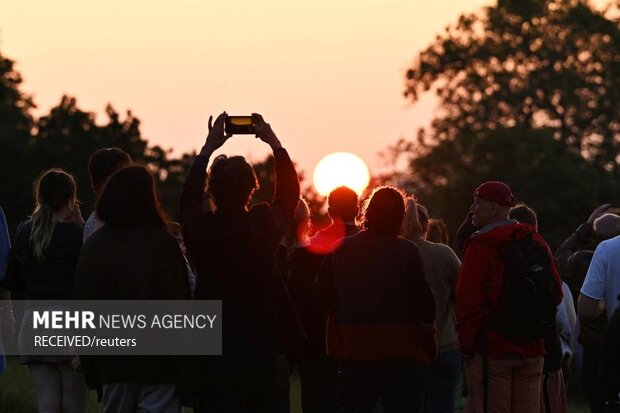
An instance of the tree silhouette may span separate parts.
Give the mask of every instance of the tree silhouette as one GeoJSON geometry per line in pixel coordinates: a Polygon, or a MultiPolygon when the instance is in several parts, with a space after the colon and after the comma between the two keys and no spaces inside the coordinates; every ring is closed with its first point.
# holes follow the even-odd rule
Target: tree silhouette
{"type": "Polygon", "coordinates": [[[32,211],[34,204],[31,188],[35,179],[42,171],[52,167],[61,167],[75,176],[78,184],[78,197],[83,201],[82,212],[87,215],[93,207],[94,195],[90,189],[88,170],[88,159],[98,148],[116,146],[128,152],[134,161],[147,165],[157,178],[162,203],[174,218],[183,181],[192,159],[191,155],[184,155],[177,159],[170,159],[170,152],[158,146],[150,146],[140,132],[140,121],[128,110],[123,118],[110,104],[105,109],[106,120],[100,125],[95,120],[95,114],[81,110],[74,97],[63,96],[58,104],[46,114],[35,120],[30,111],[35,106],[31,98],[20,91],[22,77],[14,68],[14,62],[0,55],[0,175],[4,179],[0,188],[0,204],[5,210],[10,225],[12,229],[32,211]]]}
{"type": "Polygon", "coordinates": [[[440,111],[432,123],[431,140],[423,132],[418,137],[423,147],[439,141],[454,139],[462,134],[475,134],[502,127],[518,127],[528,129],[548,128],[553,131],[553,136],[597,165],[618,175],[620,171],[617,165],[620,139],[620,20],[594,9],[585,0],[499,0],[496,6],[486,8],[482,14],[464,14],[417,57],[414,65],[407,71],[405,96],[415,102],[423,91],[435,90],[440,102],[440,111]]]}
{"type": "Polygon", "coordinates": [[[14,69],[14,62],[0,54],[0,177],[2,177],[2,184],[0,184],[0,203],[9,219],[24,210],[29,203],[22,195],[29,192],[32,184],[28,179],[30,168],[29,162],[30,158],[30,151],[35,142],[31,137],[31,132],[34,126],[34,120],[29,111],[35,106],[30,97],[21,92],[19,88],[22,82],[22,76],[14,69]]]}
{"type": "MultiPolygon", "coordinates": [[[[105,147],[119,147],[128,153],[134,161],[146,165],[155,175],[162,204],[174,220],[178,207],[178,202],[185,178],[195,154],[184,154],[178,158],[171,157],[171,153],[158,146],[150,146],[140,132],[140,120],[128,110],[123,117],[110,105],[105,106],[105,122],[98,124],[94,113],[84,111],[79,108],[76,98],[67,95],[62,96],[59,103],[38,119],[34,119],[31,113],[34,104],[29,96],[24,95],[19,88],[22,81],[21,75],[14,68],[14,62],[0,55],[0,175],[3,179],[0,189],[0,204],[5,210],[9,225],[13,229],[32,212],[34,201],[31,189],[34,181],[41,172],[52,167],[63,168],[75,177],[78,185],[78,196],[82,203],[83,215],[89,214],[94,205],[94,194],[89,187],[88,160],[97,149],[105,147]]],[[[265,160],[254,165],[261,188],[256,192],[252,202],[272,201],[274,187],[273,158],[268,156],[265,160]]],[[[313,199],[313,206],[317,208],[316,214],[320,217],[321,199],[313,199]]]]}
{"type": "Polygon", "coordinates": [[[556,245],[587,217],[590,211],[601,202],[618,202],[620,193],[618,159],[620,144],[620,20],[606,10],[596,11],[586,0],[498,0],[495,6],[484,8],[480,14],[465,14],[419,54],[406,75],[405,97],[415,103],[423,93],[436,93],[440,105],[429,129],[419,131],[416,142],[401,140],[388,150],[388,160],[395,165],[397,158],[406,158],[407,170],[382,177],[386,181],[398,184],[418,196],[420,202],[429,206],[432,215],[444,218],[450,229],[455,230],[472,202],[472,192],[482,181],[500,179],[509,183],[518,199],[531,205],[539,213],[542,231],[552,245],[556,245]]]}
{"type": "Polygon", "coordinates": [[[542,233],[550,244],[555,247],[587,218],[592,209],[604,201],[616,204],[620,201],[620,185],[610,173],[602,170],[574,153],[561,142],[553,138],[554,131],[550,129],[530,130],[512,128],[492,130],[479,134],[463,134],[457,139],[442,142],[427,155],[410,160],[410,173],[406,176],[391,176],[385,180],[392,183],[408,182],[408,191],[416,195],[420,202],[428,207],[432,216],[443,218],[450,229],[454,232],[465,216],[473,200],[473,190],[482,182],[488,180],[502,180],[510,185],[518,201],[527,203],[538,213],[542,233]]]}

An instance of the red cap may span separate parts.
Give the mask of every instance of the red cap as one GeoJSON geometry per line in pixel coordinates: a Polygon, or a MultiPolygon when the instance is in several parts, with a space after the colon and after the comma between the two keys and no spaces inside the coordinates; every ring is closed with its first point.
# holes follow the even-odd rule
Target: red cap
{"type": "Polygon", "coordinates": [[[477,187],[474,192],[474,196],[490,202],[493,202],[503,206],[515,206],[515,200],[510,188],[505,183],[498,181],[488,181],[477,187]]]}

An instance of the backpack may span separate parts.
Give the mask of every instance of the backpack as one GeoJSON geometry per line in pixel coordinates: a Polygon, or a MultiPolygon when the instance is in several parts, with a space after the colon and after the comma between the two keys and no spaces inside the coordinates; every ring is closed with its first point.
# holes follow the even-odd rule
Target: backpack
{"type": "Polygon", "coordinates": [[[488,327],[514,343],[519,344],[529,343],[542,338],[555,328],[556,322],[556,306],[557,296],[554,276],[552,270],[552,259],[545,244],[532,238],[532,233],[528,231],[523,236],[519,236],[518,232],[523,232],[518,229],[512,234],[512,239],[502,246],[501,257],[504,264],[502,290],[497,311],[489,320],[488,327]]]}

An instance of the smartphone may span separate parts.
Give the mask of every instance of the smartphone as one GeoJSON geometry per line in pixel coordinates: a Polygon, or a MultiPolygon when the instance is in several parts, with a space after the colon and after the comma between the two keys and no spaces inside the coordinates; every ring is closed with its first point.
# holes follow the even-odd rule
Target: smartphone
{"type": "Polygon", "coordinates": [[[255,134],[254,125],[255,124],[253,116],[232,116],[228,115],[226,119],[225,124],[225,130],[226,134],[255,134]]]}

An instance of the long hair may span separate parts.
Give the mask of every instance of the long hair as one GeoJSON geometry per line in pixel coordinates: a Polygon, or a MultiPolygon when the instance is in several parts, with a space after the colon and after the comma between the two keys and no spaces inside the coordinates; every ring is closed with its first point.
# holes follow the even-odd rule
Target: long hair
{"type": "Polygon", "coordinates": [[[31,217],[32,225],[30,236],[30,240],[33,244],[35,258],[39,260],[45,259],[44,252],[51,242],[55,226],[53,215],[70,201],[73,203],[77,203],[76,192],[76,186],[75,179],[71,175],[59,168],[53,168],[42,173],[37,179],[34,184],[33,189],[36,205],[31,217]]]}
{"type": "Polygon", "coordinates": [[[289,231],[287,233],[284,240],[286,245],[290,247],[297,245],[306,245],[309,240],[308,232],[310,223],[311,212],[307,202],[303,197],[300,197],[299,201],[293,216],[293,221],[289,231]]]}
{"type": "Polygon", "coordinates": [[[404,197],[401,191],[393,187],[384,186],[375,189],[370,197],[365,204],[363,210],[363,220],[362,224],[365,229],[372,232],[392,236],[396,236],[401,233],[403,220],[405,213],[405,204],[404,197]]]}
{"type": "Polygon", "coordinates": [[[410,240],[415,240],[420,238],[424,239],[428,228],[428,213],[427,209],[413,198],[409,197],[406,202],[406,211],[403,226],[403,237],[410,240]]]}
{"type": "Polygon", "coordinates": [[[142,165],[134,165],[122,168],[109,177],[104,186],[96,206],[96,212],[98,216],[109,227],[119,229],[132,229],[142,227],[157,227],[169,230],[169,219],[161,207],[156,193],[154,176],[142,165]]]}

